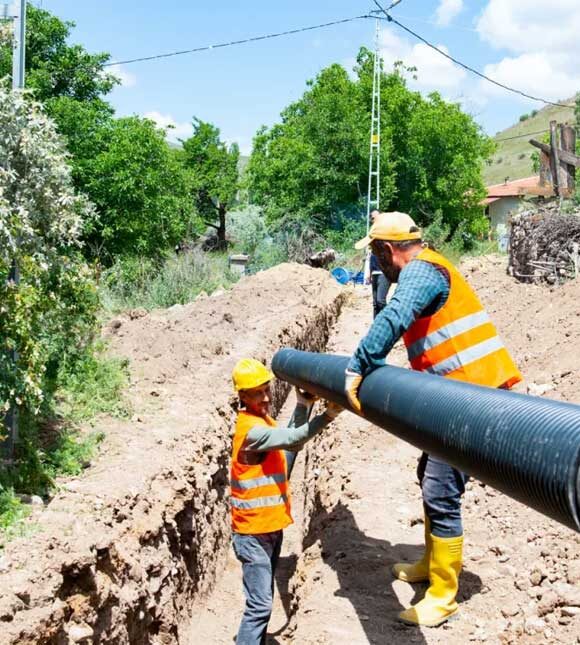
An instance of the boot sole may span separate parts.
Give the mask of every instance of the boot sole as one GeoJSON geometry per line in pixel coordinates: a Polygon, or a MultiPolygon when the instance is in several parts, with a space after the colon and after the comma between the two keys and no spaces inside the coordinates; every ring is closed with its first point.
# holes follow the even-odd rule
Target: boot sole
{"type": "Polygon", "coordinates": [[[458,617],[458,608],[455,611],[447,616],[442,618],[436,622],[424,623],[419,623],[407,620],[399,617],[398,620],[403,623],[410,626],[421,627],[435,628],[440,626],[447,622],[451,622],[455,621],[458,617]]]}

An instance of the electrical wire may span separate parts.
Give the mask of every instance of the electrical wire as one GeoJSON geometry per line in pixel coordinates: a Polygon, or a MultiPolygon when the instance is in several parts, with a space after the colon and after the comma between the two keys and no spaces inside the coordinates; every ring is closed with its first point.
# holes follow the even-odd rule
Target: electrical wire
{"type": "Polygon", "coordinates": [[[543,104],[572,109],[572,106],[550,101],[546,99],[528,94],[522,91],[499,82],[487,76],[475,69],[463,63],[440,49],[420,35],[409,28],[391,16],[381,5],[377,0],[373,0],[375,4],[387,18],[382,18],[378,17],[378,19],[385,20],[392,22],[406,32],[422,42],[429,47],[438,53],[464,69],[493,84],[503,89],[532,100],[544,103],[543,104]]]}
{"type": "Polygon", "coordinates": [[[544,130],[535,132],[531,132],[519,135],[512,136],[498,139],[495,139],[496,142],[507,141],[515,139],[527,137],[541,134],[545,134],[549,131],[545,129],[544,130]]]}
{"type": "Polygon", "coordinates": [[[166,58],[181,55],[206,51],[270,39],[324,28],[356,21],[360,19],[366,19],[371,16],[365,14],[320,24],[293,29],[280,32],[257,36],[194,48],[186,50],[182,50],[137,58],[130,59],[106,63],[102,66],[106,67],[120,65],[166,58]]]}

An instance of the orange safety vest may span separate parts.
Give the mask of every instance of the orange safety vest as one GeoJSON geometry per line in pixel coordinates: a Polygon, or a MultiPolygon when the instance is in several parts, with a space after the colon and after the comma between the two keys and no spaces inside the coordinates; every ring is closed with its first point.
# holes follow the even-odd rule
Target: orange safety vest
{"type": "Polygon", "coordinates": [[[521,375],[474,291],[455,267],[441,255],[429,249],[423,249],[415,258],[446,268],[450,278],[450,291],[446,302],[435,314],[417,319],[403,336],[412,369],[484,386],[509,388],[523,379],[521,375]]]}
{"type": "Polygon", "coordinates": [[[258,453],[261,462],[254,464],[243,463],[243,452],[240,456],[240,450],[250,429],[259,425],[273,427],[277,426],[272,418],[255,416],[243,410],[238,415],[233,442],[231,473],[231,492],[232,530],[237,533],[248,534],[268,533],[283,529],[293,522],[291,514],[289,485],[285,452],[281,450],[272,450],[258,453]]]}

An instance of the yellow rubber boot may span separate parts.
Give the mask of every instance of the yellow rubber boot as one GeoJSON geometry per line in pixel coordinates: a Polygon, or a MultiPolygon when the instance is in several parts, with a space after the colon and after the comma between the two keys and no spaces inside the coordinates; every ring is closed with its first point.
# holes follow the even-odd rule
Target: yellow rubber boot
{"type": "Polygon", "coordinates": [[[397,563],[393,565],[392,570],[395,577],[409,583],[421,582],[429,580],[429,561],[431,553],[432,543],[430,531],[430,525],[428,517],[425,515],[424,525],[425,527],[425,550],[421,559],[414,563],[397,563]]]}
{"type": "Polygon", "coordinates": [[[429,575],[430,585],[423,599],[415,605],[399,614],[399,618],[405,623],[430,627],[438,626],[446,621],[457,612],[458,608],[456,597],[458,590],[458,580],[462,564],[463,536],[448,538],[442,538],[435,536],[431,536],[432,548],[429,564],[429,575]]]}

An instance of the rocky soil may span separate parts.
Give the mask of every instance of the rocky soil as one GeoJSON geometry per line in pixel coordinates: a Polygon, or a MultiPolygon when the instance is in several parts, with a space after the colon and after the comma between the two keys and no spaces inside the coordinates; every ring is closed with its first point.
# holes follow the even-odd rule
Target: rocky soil
{"type": "MultiPolygon", "coordinates": [[[[107,331],[113,353],[129,358],[131,370],[130,401],[135,412],[130,421],[102,420],[98,428],[107,434],[103,453],[82,479],[63,481],[59,492],[29,528],[30,536],[10,543],[0,559],[0,643],[8,645],[86,643],[111,644],[177,643],[180,639],[179,631],[197,598],[212,588],[229,548],[228,463],[235,405],[229,374],[237,358],[247,355],[268,361],[279,347],[290,346],[319,351],[325,348],[330,330],[339,313],[346,294],[324,271],[296,265],[284,265],[241,281],[232,291],[149,314],[139,309],[110,322],[107,331]]],[[[281,383],[275,389],[275,408],[278,412],[288,392],[281,383]]]]}
{"type": "MultiPolygon", "coordinates": [[[[389,568],[394,562],[419,557],[423,533],[420,493],[414,477],[418,451],[385,432],[346,412],[322,437],[304,450],[304,477],[293,475],[293,487],[303,500],[300,550],[294,538],[286,552],[287,563],[297,556],[285,602],[279,603],[272,624],[270,643],[304,644],[343,644],[440,643],[460,645],[467,643],[535,644],[580,642],[580,536],[477,481],[469,482],[465,500],[465,563],[460,590],[461,613],[457,619],[438,629],[417,629],[397,623],[396,614],[423,595],[424,585],[408,585],[393,578],[389,568]]],[[[518,283],[506,274],[505,258],[499,257],[471,259],[461,267],[478,292],[527,379],[519,391],[579,403],[577,351],[580,344],[580,283],[571,281],[558,289],[518,283]]],[[[240,566],[229,556],[226,579],[195,609],[193,622],[183,640],[190,645],[232,643],[242,609],[240,566]]],[[[329,351],[350,354],[370,323],[370,295],[361,289],[344,310],[330,338],[329,351]]],[[[406,357],[400,346],[392,353],[390,362],[404,366],[406,357]]],[[[285,590],[289,573],[286,566],[281,587],[285,590]]]]}

